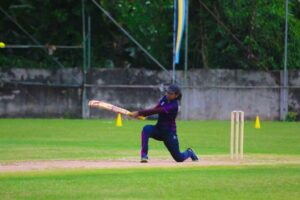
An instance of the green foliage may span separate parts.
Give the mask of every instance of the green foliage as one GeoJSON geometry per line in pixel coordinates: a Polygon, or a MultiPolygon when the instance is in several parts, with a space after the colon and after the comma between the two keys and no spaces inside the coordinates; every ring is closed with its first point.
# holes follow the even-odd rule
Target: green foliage
{"type": "MultiPolygon", "coordinates": [[[[275,70],[282,69],[283,65],[284,45],[285,8],[285,0],[255,0],[251,1],[241,0],[234,1],[222,0],[213,1],[205,0],[190,1],[189,30],[189,68],[216,68],[275,70]],[[212,14],[205,8],[201,2],[210,10],[212,14]]],[[[98,2],[156,58],[165,66],[170,69],[172,61],[173,31],[173,0],[161,1],[157,0],[137,1],[113,0],[99,0],[98,2]]],[[[82,28],[81,1],[69,0],[62,1],[56,0],[1,0],[1,6],[21,24],[32,35],[43,44],[78,45],[82,44],[82,28]]],[[[159,68],[132,42],[105,17],[91,1],[86,0],[87,16],[91,16],[92,22],[92,67],[145,67],[153,69],[159,68]]],[[[300,2],[296,0],[290,0],[289,24],[288,65],[289,69],[300,69],[300,2]]],[[[43,52],[9,49],[0,49],[0,66],[15,65],[15,61],[7,62],[13,56],[20,60],[30,59],[39,64],[32,64],[33,67],[40,66],[42,61],[47,68],[56,66],[43,52]]],[[[6,17],[0,17],[0,40],[10,44],[34,44],[31,40],[6,17]]],[[[69,67],[82,66],[82,50],[65,51],[58,50],[54,52],[54,57],[69,67]]],[[[182,55],[181,63],[176,67],[183,70],[183,55],[184,49],[182,44],[182,55]]]]}
{"type": "Polygon", "coordinates": [[[286,121],[293,122],[297,120],[298,113],[296,112],[288,112],[286,119],[286,121]]]}
{"type": "Polygon", "coordinates": [[[16,56],[12,55],[6,56],[0,55],[0,61],[2,70],[3,69],[9,69],[13,66],[16,68],[46,68],[48,67],[46,63],[42,62],[36,62],[30,59],[27,59],[20,56],[16,56]]]}
{"type": "MultiPolygon", "coordinates": [[[[199,40],[203,43],[198,47],[203,63],[204,67],[213,68],[231,68],[254,69],[269,69],[271,70],[282,69],[283,64],[284,44],[285,0],[262,1],[258,0],[252,1],[243,1],[245,0],[233,1],[220,0],[215,2],[203,1],[206,5],[216,16],[218,20],[214,19],[212,15],[207,13],[209,12],[202,7],[196,12],[201,14],[192,17],[192,19],[199,20],[203,23],[201,28],[195,29],[190,29],[197,32],[192,35],[194,36],[200,33],[199,40]],[[220,25],[221,21],[230,30],[228,31],[220,25]],[[237,38],[241,44],[238,43],[233,37],[237,38]]],[[[300,42],[299,28],[300,22],[293,14],[289,14],[289,53],[288,62],[289,68],[300,68],[299,62],[300,60],[300,50],[299,46],[300,42]]],[[[299,2],[289,5],[293,13],[294,6],[299,6],[299,2]]],[[[198,5],[197,0],[192,7],[193,8],[198,5]]]]}
{"type": "MultiPolygon", "coordinates": [[[[9,1],[5,0],[1,2],[1,7],[10,15],[30,34],[42,45],[52,44],[57,45],[81,45],[81,24],[77,23],[81,21],[81,4],[77,4],[70,0],[62,1],[54,0],[56,1],[47,0],[43,1],[31,0],[13,0],[9,1]]],[[[12,67],[16,67],[14,58],[25,61],[22,67],[28,67],[26,60],[31,60],[31,67],[47,66],[49,68],[57,67],[55,62],[44,52],[40,49],[2,49],[0,53],[0,60],[11,60],[10,63],[5,62],[1,62],[0,66],[7,66],[8,63],[12,67]]],[[[5,42],[6,44],[21,45],[37,45],[10,20],[6,17],[0,17],[0,40],[5,42]]],[[[63,50],[57,50],[54,54],[54,58],[67,65],[72,67],[80,65],[82,61],[81,50],[71,50],[67,51],[63,50]]],[[[4,16],[2,12],[0,16],[4,16]]]]}
{"type": "MultiPolygon", "coordinates": [[[[172,56],[171,43],[172,45],[172,32],[173,26],[172,22],[173,4],[173,0],[161,1],[154,0],[140,1],[132,1],[116,0],[113,5],[110,0],[102,4],[108,7],[109,10],[122,25],[155,57],[166,66],[171,62],[172,56]]],[[[127,54],[130,62],[135,66],[143,66],[145,65],[151,68],[155,68],[158,66],[153,66],[152,62],[146,59],[147,63],[145,63],[145,57],[143,52],[132,43],[128,41],[122,48],[127,54]]]]}

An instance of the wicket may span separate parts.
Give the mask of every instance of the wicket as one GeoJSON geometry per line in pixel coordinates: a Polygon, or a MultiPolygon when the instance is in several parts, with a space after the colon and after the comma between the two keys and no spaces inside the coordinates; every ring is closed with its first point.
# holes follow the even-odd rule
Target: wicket
{"type": "Polygon", "coordinates": [[[231,128],[230,147],[230,157],[233,161],[235,153],[235,156],[236,160],[241,159],[243,159],[244,155],[244,112],[242,111],[232,111],[231,114],[231,128]]]}

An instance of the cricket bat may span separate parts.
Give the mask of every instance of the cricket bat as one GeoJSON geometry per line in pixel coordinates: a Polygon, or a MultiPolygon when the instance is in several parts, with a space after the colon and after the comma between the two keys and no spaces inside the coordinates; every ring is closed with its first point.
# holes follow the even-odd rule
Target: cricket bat
{"type": "MultiPolygon", "coordinates": [[[[124,114],[122,115],[132,116],[132,113],[129,111],[123,108],[116,106],[113,105],[109,103],[101,101],[96,100],[93,100],[89,101],[88,105],[91,107],[96,108],[103,109],[117,113],[124,114]]],[[[143,120],[145,120],[145,117],[139,116],[138,119],[143,120]]]]}

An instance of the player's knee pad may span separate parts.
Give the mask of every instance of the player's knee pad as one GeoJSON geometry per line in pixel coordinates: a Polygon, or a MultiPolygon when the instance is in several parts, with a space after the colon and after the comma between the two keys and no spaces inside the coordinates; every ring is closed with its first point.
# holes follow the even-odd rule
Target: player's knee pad
{"type": "Polygon", "coordinates": [[[143,127],[143,131],[142,132],[146,134],[149,134],[152,130],[153,126],[152,128],[152,125],[147,125],[143,127]]]}

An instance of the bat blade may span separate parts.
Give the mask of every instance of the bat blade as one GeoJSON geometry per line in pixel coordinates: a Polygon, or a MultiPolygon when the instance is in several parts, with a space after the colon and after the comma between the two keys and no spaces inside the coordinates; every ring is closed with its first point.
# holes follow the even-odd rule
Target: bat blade
{"type": "MultiPolygon", "coordinates": [[[[89,101],[88,105],[91,107],[102,109],[103,109],[114,112],[122,114],[129,116],[131,116],[131,112],[125,109],[114,105],[106,102],[96,100],[92,100],[90,101],[89,101]]],[[[137,118],[140,118],[138,119],[144,120],[145,118],[146,117],[141,117],[141,116],[137,118]]]]}
{"type": "Polygon", "coordinates": [[[130,112],[127,110],[113,105],[102,101],[92,100],[89,102],[89,106],[92,107],[94,107],[107,110],[114,112],[123,114],[128,115],[130,112]]]}

